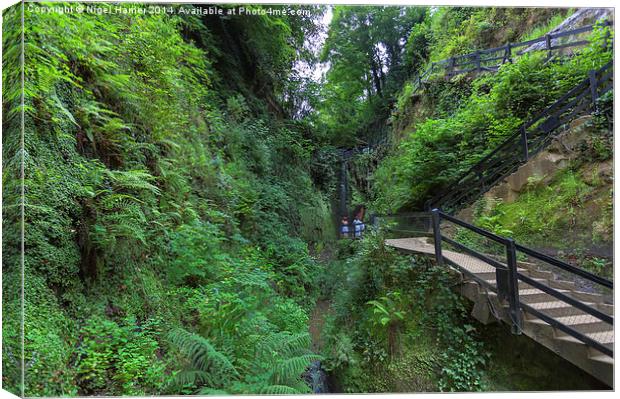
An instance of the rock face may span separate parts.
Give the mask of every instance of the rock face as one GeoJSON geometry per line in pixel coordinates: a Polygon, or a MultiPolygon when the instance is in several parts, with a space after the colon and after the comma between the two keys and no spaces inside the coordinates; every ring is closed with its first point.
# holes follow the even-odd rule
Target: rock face
{"type": "MultiPolygon", "coordinates": [[[[577,11],[552,30],[547,33],[550,34],[562,32],[593,24],[598,21],[605,19],[613,22],[613,9],[609,8],[582,8],[577,11]]],[[[536,43],[526,48],[523,52],[527,52],[541,50],[545,48],[546,44],[543,42],[539,43],[536,43]]],[[[551,40],[551,44],[554,45],[560,44],[559,41],[563,42],[579,40],[570,36],[551,40]]]]}
{"type": "MultiPolygon", "coordinates": [[[[491,208],[498,200],[507,203],[514,202],[525,189],[532,183],[541,184],[548,184],[558,172],[568,167],[571,161],[577,159],[580,155],[579,149],[590,140],[589,128],[592,116],[588,115],[574,120],[568,129],[557,136],[545,150],[540,152],[503,181],[484,194],[486,207],[491,208]]],[[[469,207],[459,212],[459,217],[463,218],[468,221],[472,221],[473,207],[469,207]]],[[[599,177],[606,180],[606,174],[613,173],[607,166],[598,171],[599,177]]]]}

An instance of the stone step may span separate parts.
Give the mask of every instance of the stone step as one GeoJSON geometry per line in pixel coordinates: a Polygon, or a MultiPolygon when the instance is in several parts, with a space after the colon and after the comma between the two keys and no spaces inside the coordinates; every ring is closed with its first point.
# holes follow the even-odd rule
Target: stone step
{"type": "MultiPolygon", "coordinates": [[[[518,286],[519,290],[524,289],[535,289],[535,287],[521,281],[518,281],[518,286]]],[[[492,279],[485,279],[486,282],[491,284],[496,287],[496,280],[494,275],[492,279]]],[[[542,284],[547,285],[547,280],[540,278],[534,278],[532,279],[542,284]]]]}
{"type": "Polygon", "coordinates": [[[606,314],[612,316],[614,315],[614,305],[605,303],[599,303],[594,306],[594,307],[606,314]]]}
{"type": "MultiPolygon", "coordinates": [[[[613,331],[613,326],[600,320],[593,316],[586,314],[578,315],[559,317],[555,319],[560,323],[563,324],[583,333],[589,333],[598,332],[613,331]]],[[[542,324],[549,325],[544,321],[533,316],[526,321],[537,324],[542,324]]]]}
{"type": "MultiPolygon", "coordinates": [[[[545,280],[541,278],[535,278],[535,280],[549,287],[559,291],[577,300],[584,302],[589,302],[598,304],[603,303],[606,299],[606,297],[597,293],[591,293],[578,290],[574,287],[574,283],[566,281],[556,280],[545,280]]],[[[537,289],[537,288],[527,283],[519,282],[519,288],[533,289],[537,289]]]]}
{"type": "Polygon", "coordinates": [[[614,363],[614,359],[609,356],[602,354],[597,354],[599,355],[590,356],[589,358],[591,361],[601,363],[605,365],[612,366],[613,368],[614,363]]]}
{"type": "MultiPolygon", "coordinates": [[[[554,301],[558,300],[554,296],[550,295],[539,289],[532,288],[519,289],[519,298],[524,302],[530,304],[530,303],[545,302],[554,301]]],[[[559,289],[558,292],[565,294],[571,293],[567,290],[563,290],[559,289]]]]}
{"type": "Polygon", "coordinates": [[[522,268],[527,269],[534,269],[538,267],[539,266],[534,263],[523,261],[517,261],[517,265],[522,268]]]}
{"type": "MultiPolygon", "coordinates": [[[[495,285],[496,281],[496,272],[495,270],[493,271],[483,272],[479,273],[475,273],[476,275],[477,276],[484,280],[492,280],[495,285]]],[[[518,272],[526,274],[528,272],[524,269],[520,269],[519,267],[518,272]]]]}
{"type": "Polygon", "coordinates": [[[560,317],[578,315],[582,315],[586,313],[573,306],[561,301],[550,301],[548,302],[542,302],[527,304],[536,310],[537,310],[548,316],[556,318],[560,317]]]}
{"type": "Polygon", "coordinates": [[[576,286],[574,282],[567,281],[563,280],[559,280],[551,279],[552,280],[547,280],[550,287],[559,289],[576,290],[576,286]]]}
{"type": "Polygon", "coordinates": [[[603,295],[595,293],[591,293],[575,290],[571,290],[569,296],[573,298],[581,301],[585,301],[589,302],[596,303],[597,305],[604,302],[605,298],[603,295]]]}
{"type": "MultiPolygon", "coordinates": [[[[534,280],[548,287],[561,290],[565,290],[572,291],[576,290],[574,283],[566,281],[560,280],[551,280],[535,277],[534,280]]],[[[519,288],[537,288],[533,286],[522,281],[519,281],[519,288]]]]}
{"type": "Polygon", "coordinates": [[[527,274],[532,277],[548,279],[555,279],[554,274],[548,271],[542,271],[538,269],[527,269],[527,274]]]}
{"type": "MultiPolygon", "coordinates": [[[[595,332],[587,333],[585,335],[601,344],[610,349],[613,349],[614,339],[613,329],[612,331],[595,332]]],[[[582,341],[572,336],[568,335],[564,333],[560,333],[556,339],[560,341],[565,341],[575,343],[579,343],[583,344],[582,341]]]]}

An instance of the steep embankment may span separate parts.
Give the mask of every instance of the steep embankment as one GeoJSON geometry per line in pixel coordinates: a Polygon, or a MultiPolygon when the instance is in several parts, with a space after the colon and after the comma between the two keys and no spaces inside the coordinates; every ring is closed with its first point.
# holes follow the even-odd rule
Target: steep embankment
{"type": "MultiPolygon", "coordinates": [[[[314,244],[334,235],[326,192],[319,192],[310,178],[315,141],[310,126],[288,118],[290,109],[277,98],[299,101],[304,91],[288,83],[291,67],[313,25],[311,19],[269,16],[216,18],[187,15],[135,13],[117,14],[31,12],[25,7],[25,149],[20,150],[20,107],[19,62],[20,6],[15,6],[4,13],[3,228],[3,316],[3,387],[20,393],[20,266],[20,162],[25,162],[25,394],[29,396],[87,395],[140,395],[220,392],[239,393],[295,393],[309,390],[298,376],[313,359],[307,330],[308,312],[312,304],[314,279],[320,271],[301,235],[314,244]]],[[[313,174],[322,178],[323,169],[315,168],[313,174]]]]}
{"type": "Polygon", "coordinates": [[[486,154],[496,147],[507,137],[513,134],[520,125],[554,102],[587,76],[589,70],[599,68],[611,60],[612,55],[605,29],[597,29],[591,36],[592,43],[570,58],[556,54],[553,62],[547,62],[547,55],[539,52],[530,52],[500,67],[497,73],[459,75],[447,82],[442,77],[427,83],[422,91],[414,93],[410,83],[404,86],[392,117],[396,147],[374,175],[376,201],[374,205],[382,212],[422,208],[424,202],[442,189],[447,187],[486,154]]]}
{"type": "Polygon", "coordinates": [[[540,153],[503,182],[492,188],[474,205],[460,212],[460,216],[485,228],[511,236],[520,242],[554,256],[565,259],[571,263],[608,278],[613,276],[613,163],[612,130],[608,124],[611,111],[611,96],[605,101],[599,102],[599,112],[594,116],[586,116],[572,122],[566,131],[558,135],[545,151],[540,153]]]}

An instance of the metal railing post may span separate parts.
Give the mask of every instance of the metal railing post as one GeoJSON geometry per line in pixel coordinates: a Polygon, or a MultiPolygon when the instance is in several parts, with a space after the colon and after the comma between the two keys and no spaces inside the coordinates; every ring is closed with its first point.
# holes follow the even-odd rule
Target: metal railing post
{"type": "Polygon", "coordinates": [[[508,238],[506,241],[506,249],[508,272],[508,291],[509,313],[512,324],[512,334],[521,334],[523,325],[522,315],[520,309],[518,284],[517,267],[516,250],[515,243],[513,239],[508,238]]]}
{"type": "Polygon", "coordinates": [[[440,219],[439,209],[433,209],[431,212],[432,216],[433,230],[436,261],[440,266],[444,264],[442,253],[441,242],[440,219]]]}
{"type": "Polygon", "coordinates": [[[527,131],[524,125],[521,128],[521,142],[523,153],[524,159],[526,162],[529,158],[529,151],[528,144],[527,131]]]}

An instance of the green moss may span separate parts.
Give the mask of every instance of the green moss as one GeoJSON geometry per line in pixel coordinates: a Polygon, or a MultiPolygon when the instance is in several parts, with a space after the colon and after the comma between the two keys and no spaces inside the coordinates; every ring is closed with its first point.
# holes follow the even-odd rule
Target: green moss
{"type": "Polygon", "coordinates": [[[596,247],[603,248],[611,248],[613,219],[610,212],[611,186],[601,179],[592,179],[592,175],[598,176],[597,168],[588,164],[576,169],[567,169],[559,173],[550,181],[534,177],[530,179],[529,186],[514,202],[508,203],[499,202],[488,211],[484,211],[475,219],[476,224],[499,234],[510,235],[517,241],[531,247],[554,251],[561,257],[565,257],[587,269],[605,276],[611,276],[611,261],[592,254],[590,250],[596,247]]]}

